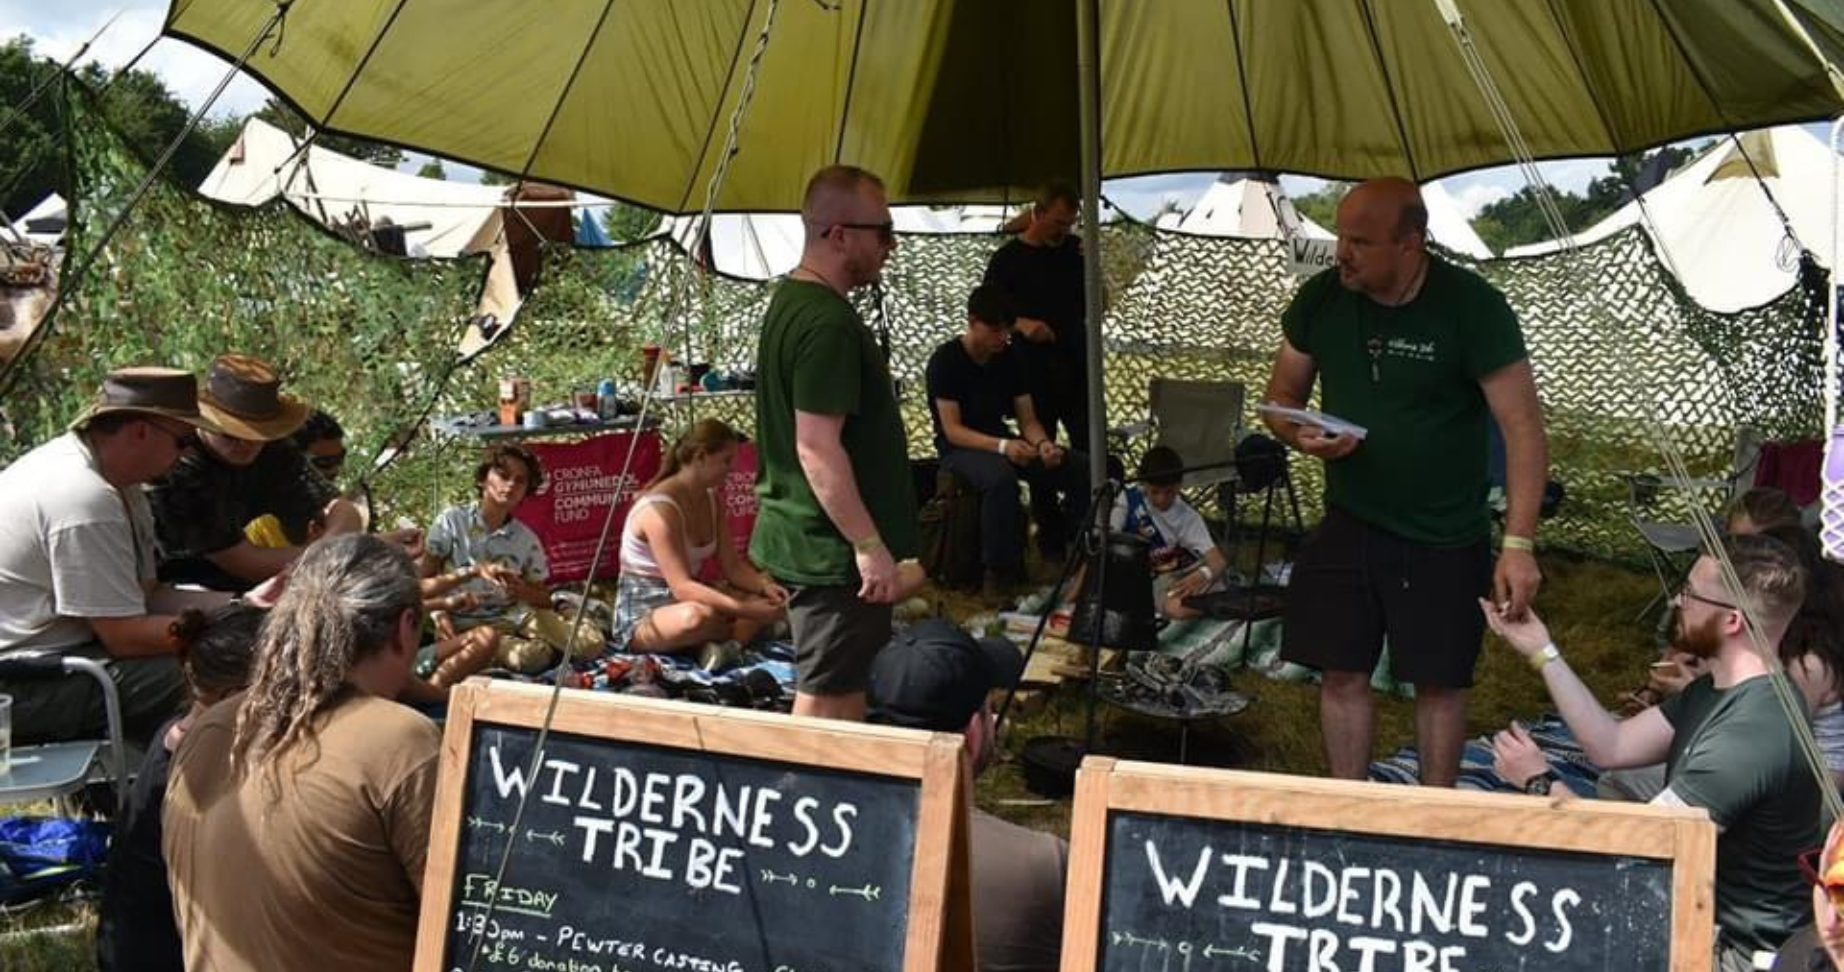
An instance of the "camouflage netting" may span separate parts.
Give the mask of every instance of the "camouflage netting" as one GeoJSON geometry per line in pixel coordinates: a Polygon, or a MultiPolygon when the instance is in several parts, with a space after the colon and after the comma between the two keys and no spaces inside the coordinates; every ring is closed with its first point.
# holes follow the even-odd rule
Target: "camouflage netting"
{"type": "MultiPolygon", "coordinates": [[[[201,373],[214,355],[230,349],[251,352],[276,362],[288,377],[287,389],[313,403],[328,403],[354,433],[351,447],[359,469],[381,448],[393,430],[414,420],[452,359],[450,348],[477,301],[486,266],[480,259],[446,261],[381,258],[361,251],[278,202],[259,209],[222,206],[164,182],[157,182],[106,247],[95,267],[78,282],[37,350],[17,367],[4,407],[13,433],[0,443],[0,457],[9,458],[59,433],[82,409],[108,369],[127,364],[162,363],[201,373]]],[[[146,176],[147,164],[110,132],[87,93],[73,89],[70,100],[74,197],[67,246],[66,277],[146,176]]]]}
{"type": "MultiPolygon", "coordinates": [[[[276,357],[302,395],[331,408],[355,433],[354,454],[366,459],[435,395],[435,415],[491,409],[499,375],[531,377],[540,401],[554,401],[607,375],[629,384],[638,377],[641,344],[662,343],[678,357],[728,370],[753,368],[754,338],[773,285],[707,273],[664,238],[603,250],[555,249],[513,332],[438,388],[457,326],[467,317],[481,271],[474,262],[402,261],[362,254],[285,208],[233,211],[163,186],[146,201],[111,247],[106,268],[86,278],[6,408],[27,443],[56,432],[109,365],[152,359],[200,369],[215,351],[236,347],[276,357]]],[[[1657,417],[1686,454],[1692,475],[1719,477],[1729,472],[1736,427],[1750,426],[1777,440],[1815,436],[1821,419],[1823,272],[1808,263],[1800,286],[1766,306],[1730,316],[1705,311],[1684,294],[1638,230],[1629,230],[1572,255],[1470,264],[1505,292],[1524,323],[1545,405],[1553,477],[1569,490],[1562,512],[1542,528],[1544,544],[1624,559],[1640,552],[1624,475],[1662,469],[1646,429],[1657,417]]],[[[1260,429],[1254,413],[1279,336],[1278,319],[1297,284],[1280,241],[1188,236],[1123,221],[1100,233],[1111,303],[1105,324],[1108,424],[1142,421],[1154,376],[1237,381],[1248,387],[1241,424],[1260,429]]],[[[961,327],[965,297],[1002,238],[990,235],[905,236],[888,264],[881,293],[860,293],[861,308],[890,349],[915,455],[932,451],[921,376],[929,353],[961,327]]],[[[426,435],[373,483],[386,511],[422,517],[468,489],[469,445],[426,435]]],[[[101,128],[80,122],[75,129],[80,185],[74,248],[78,251],[144,169],[101,128]]],[[[695,417],[716,416],[752,432],[752,402],[747,396],[716,396],[658,411],[670,434],[695,417]]],[[[1293,472],[1310,521],[1318,512],[1318,464],[1295,457],[1293,472]]],[[[1668,518],[1721,496],[1667,496],[1647,515],[1668,518]]],[[[1147,440],[1121,446],[1130,466],[1147,440]]]]}

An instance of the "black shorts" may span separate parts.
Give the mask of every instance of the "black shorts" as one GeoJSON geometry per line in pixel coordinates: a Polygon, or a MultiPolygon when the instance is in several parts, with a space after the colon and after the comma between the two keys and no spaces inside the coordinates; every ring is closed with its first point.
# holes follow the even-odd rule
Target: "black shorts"
{"type": "Polygon", "coordinates": [[[789,591],[788,618],[796,650],[797,691],[810,695],[845,695],[867,691],[872,660],[891,639],[893,604],[868,604],[857,597],[857,586],[802,586],[783,582],[789,591]]]}
{"type": "Polygon", "coordinates": [[[1284,618],[1282,659],[1328,671],[1371,673],[1388,638],[1391,674],[1397,681],[1444,688],[1470,688],[1486,624],[1476,599],[1489,593],[1493,560],[1487,540],[1452,548],[1423,546],[1379,529],[1334,508],[1300,550],[1291,572],[1284,618]]]}

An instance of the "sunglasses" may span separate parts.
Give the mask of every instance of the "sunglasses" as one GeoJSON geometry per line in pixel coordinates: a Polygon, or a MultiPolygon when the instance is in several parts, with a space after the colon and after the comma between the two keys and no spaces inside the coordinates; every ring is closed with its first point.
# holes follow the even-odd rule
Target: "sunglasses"
{"type": "Polygon", "coordinates": [[[1804,879],[1811,885],[1823,887],[1833,909],[1840,918],[1844,918],[1844,883],[1828,884],[1821,875],[1823,848],[1813,848],[1798,855],[1797,863],[1804,879]]]}
{"type": "Polygon", "coordinates": [[[872,231],[876,232],[881,243],[887,244],[895,242],[894,221],[885,221],[879,223],[843,222],[832,224],[836,228],[872,231]]]}
{"type": "Polygon", "coordinates": [[[196,433],[189,430],[183,433],[174,431],[158,423],[149,421],[148,425],[166,435],[173,441],[175,448],[181,451],[189,450],[200,444],[196,433]]]}
{"type": "Polygon", "coordinates": [[[309,462],[317,469],[324,472],[337,471],[342,468],[347,456],[347,452],[343,450],[337,453],[322,455],[311,455],[307,457],[309,462]]]}

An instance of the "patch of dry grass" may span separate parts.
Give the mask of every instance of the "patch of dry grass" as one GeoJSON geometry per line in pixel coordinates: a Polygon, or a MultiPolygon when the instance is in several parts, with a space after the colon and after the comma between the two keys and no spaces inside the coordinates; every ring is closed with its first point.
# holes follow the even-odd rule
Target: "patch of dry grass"
{"type": "MultiPolygon", "coordinates": [[[[1652,618],[1635,622],[1633,615],[1658,589],[1652,575],[1600,562],[1547,555],[1541,560],[1547,579],[1536,606],[1572,667],[1610,708],[1620,695],[1643,684],[1647,664],[1655,655],[1652,618]]],[[[1196,724],[1190,733],[1188,760],[1192,764],[1306,775],[1326,773],[1317,720],[1317,686],[1275,682],[1244,669],[1231,676],[1235,688],[1254,697],[1254,704],[1236,716],[1196,724]]],[[[1068,684],[1051,695],[1040,710],[1009,721],[1004,738],[1005,758],[979,778],[976,800],[984,809],[1022,824],[1067,835],[1070,810],[1068,799],[1045,803],[1026,790],[1016,757],[1025,740],[1047,734],[1082,736],[1086,701],[1082,685],[1068,684]]],[[[1469,735],[1476,736],[1501,729],[1513,718],[1528,719],[1553,709],[1540,679],[1507,647],[1488,634],[1469,705],[1469,735]]],[[[1116,710],[1100,705],[1101,750],[1115,755],[1168,762],[1178,761],[1178,725],[1116,710]]],[[[1375,757],[1386,756],[1414,740],[1413,702],[1393,697],[1378,697],[1375,757]]],[[[976,606],[969,598],[941,597],[950,615],[964,619],[976,606]]]]}

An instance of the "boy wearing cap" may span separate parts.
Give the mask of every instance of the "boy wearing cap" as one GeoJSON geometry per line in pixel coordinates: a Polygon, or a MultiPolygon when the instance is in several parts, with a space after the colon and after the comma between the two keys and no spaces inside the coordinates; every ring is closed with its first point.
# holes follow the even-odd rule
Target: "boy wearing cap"
{"type": "MultiPolygon", "coordinates": [[[[962,733],[976,776],[988,765],[996,748],[996,728],[988,694],[1015,685],[1023,673],[1024,661],[1017,647],[1002,639],[975,639],[944,619],[930,619],[905,628],[873,661],[870,677],[870,722],[938,732],[962,733]]],[[[978,967],[986,972],[1053,972],[1059,967],[1068,843],[1055,836],[1008,822],[970,807],[970,853],[978,967]]]]}
{"type": "MultiPolygon", "coordinates": [[[[189,373],[165,368],[135,367],[110,372],[93,403],[65,434],[37,447],[0,472],[0,653],[49,653],[90,657],[103,663],[117,682],[127,738],[142,743],[186,701],[185,685],[173,657],[172,617],[159,608],[177,609],[173,593],[156,588],[154,526],[142,485],[167,472],[202,433],[216,433],[216,425],[198,411],[196,379],[189,373]]],[[[106,727],[101,694],[88,678],[0,683],[0,691],[14,695],[13,728],[18,743],[33,743],[94,736],[106,727]]]]}
{"type": "Polygon", "coordinates": [[[286,569],[302,552],[299,546],[268,548],[254,545],[244,535],[245,524],[272,513],[289,536],[305,536],[308,520],[324,519],[324,536],[363,530],[364,520],[358,508],[313,468],[287,438],[306,421],[309,410],[299,399],[280,391],[280,378],[272,366],[254,356],[224,353],[211,363],[205,387],[198,391],[198,410],[222,431],[200,433],[202,447],[181,459],[168,475],[150,484],[149,495],[158,532],[161,580],[227,590],[243,590],[286,569]]]}

